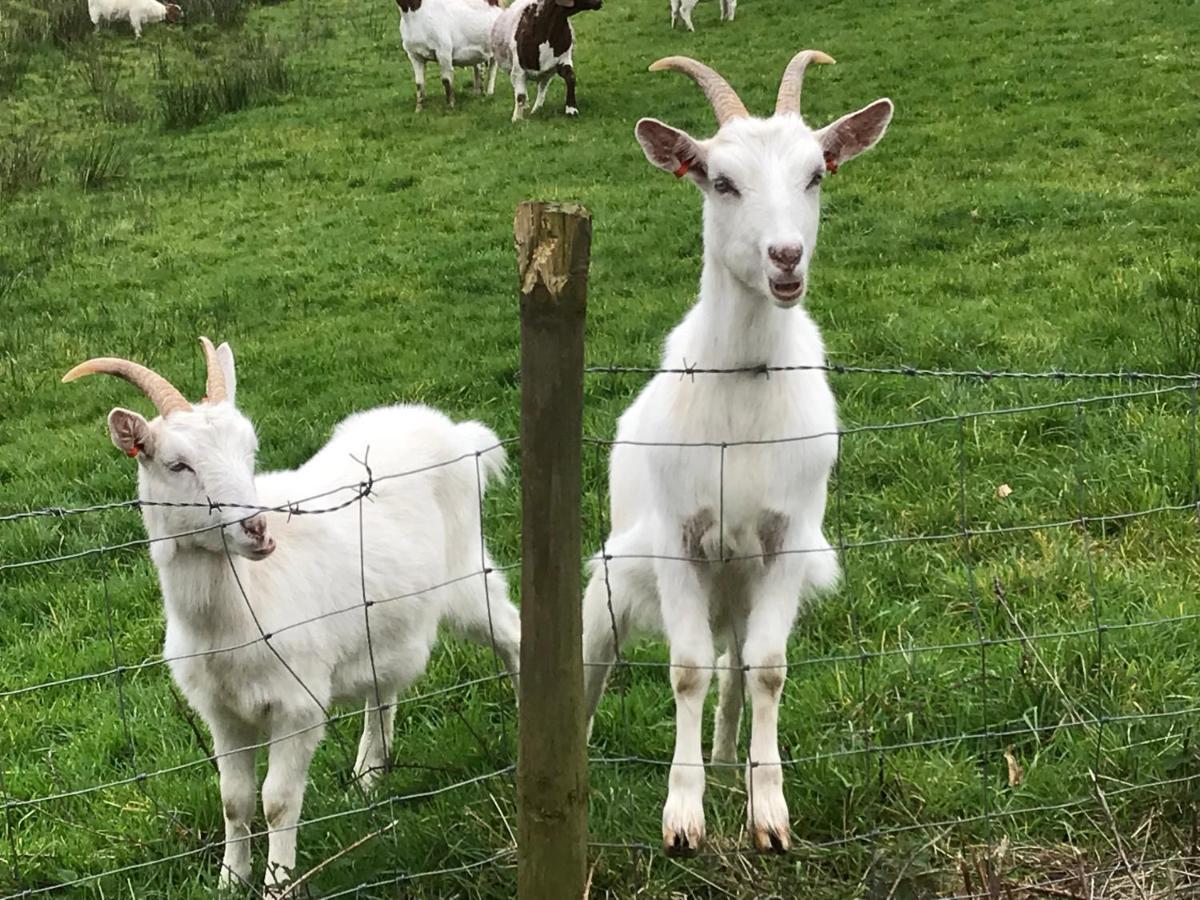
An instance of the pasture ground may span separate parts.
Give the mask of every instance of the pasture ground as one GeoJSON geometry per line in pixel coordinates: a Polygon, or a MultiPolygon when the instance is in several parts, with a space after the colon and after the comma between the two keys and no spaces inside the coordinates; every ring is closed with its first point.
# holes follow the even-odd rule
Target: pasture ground
{"type": "MultiPolygon", "coordinates": [[[[1197,371],[1200,10],[1194,2],[928,2],[745,0],[733,25],[718,25],[716,3],[699,6],[695,35],[667,30],[667,0],[617,0],[577,20],[581,118],[565,119],[557,86],[545,112],[513,128],[508,84],[490,101],[462,93],[458,110],[445,111],[436,91],[420,116],[389,0],[299,0],[241,9],[241,0],[196,0],[183,27],[92,33],[62,2],[2,2],[0,76],[0,512],[120,501],[134,495],[133,468],[110,447],[102,424],[110,406],[140,402],[115,381],[62,386],[58,376],[84,357],[112,354],[142,359],[197,394],[203,377],[196,335],[231,341],[239,357],[241,405],[258,425],[263,468],[299,464],[349,411],[396,401],[423,401],[515,435],[519,393],[512,213],[521,198],[579,200],[595,215],[588,358],[593,364],[654,365],[662,338],[691,302],[701,262],[698,192],[647,166],[631,134],[636,118],[651,114],[705,136],[713,127],[702,95],[681,76],[645,72],[655,57],[687,52],[725,72],[752,110],[767,112],[790,53],[812,45],[840,60],[809,75],[803,107],[814,124],[890,95],[898,114],[883,144],[829,181],[810,304],[836,362],[890,368],[1197,371]]],[[[1200,568],[1194,515],[1177,510],[1117,519],[1103,517],[1195,502],[1195,387],[1154,382],[950,379],[850,373],[832,376],[848,428],[1132,392],[1141,396],[846,436],[829,527],[847,549],[845,585],[799,624],[786,687],[781,730],[797,850],[781,859],[746,854],[743,787],[730,778],[709,779],[710,856],[669,861],[655,850],[674,727],[664,669],[637,665],[615,674],[595,729],[591,809],[594,840],[649,848],[596,848],[591,897],[925,897],[965,887],[958,857],[991,858],[1006,885],[1054,880],[1063,896],[1082,896],[1078,872],[1170,857],[1144,879],[1182,894],[1197,853],[1200,568]],[[961,531],[1038,525],[962,541],[961,531]]],[[[0,789],[10,798],[40,798],[125,779],[122,785],[9,810],[0,844],[0,896],[160,859],[165,861],[69,888],[69,896],[185,899],[210,895],[222,820],[215,778],[160,666],[13,695],[18,688],[156,659],[162,639],[160,599],[143,547],[70,562],[0,572],[0,789]],[[183,766],[138,785],[132,775],[183,766]]],[[[513,760],[513,701],[506,683],[489,681],[403,707],[396,762],[380,797],[434,793],[365,810],[343,781],[358,719],[342,719],[316,756],[304,818],[329,817],[301,832],[301,872],[396,818],[394,829],[331,862],[313,882],[315,897],[404,873],[446,871],[358,895],[493,898],[513,895],[514,785],[505,773],[439,794],[438,788],[505,768],[513,760]]],[[[60,519],[0,521],[0,565],[141,538],[137,513],[114,511],[60,519]]],[[[589,376],[586,430],[606,438],[643,376],[589,376]]],[[[488,503],[489,538],[500,561],[517,562],[520,463],[488,503]]],[[[488,675],[489,655],[452,643],[438,650],[421,693],[488,675]]],[[[604,508],[603,452],[587,452],[586,548],[598,546],[604,508]]],[[[632,662],[662,663],[661,643],[635,648],[632,662]]],[[[1121,873],[1108,883],[1108,896],[1139,896],[1121,873]]]]}

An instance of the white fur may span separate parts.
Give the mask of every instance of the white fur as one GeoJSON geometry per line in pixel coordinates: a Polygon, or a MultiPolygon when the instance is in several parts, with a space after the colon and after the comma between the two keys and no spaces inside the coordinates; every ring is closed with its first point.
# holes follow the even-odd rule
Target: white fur
{"type": "Polygon", "coordinates": [[[495,68],[490,36],[492,25],[501,12],[499,7],[490,5],[483,0],[423,0],[419,9],[409,12],[401,11],[400,29],[402,44],[412,64],[417,91],[417,110],[421,109],[424,99],[426,62],[437,62],[449,101],[452,106],[454,67],[473,67],[475,71],[475,89],[482,90],[482,67],[488,67],[488,96],[494,92],[495,68]]]}
{"type": "MultiPolygon", "coordinates": [[[[142,510],[163,595],[166,619],[165,653],[175,680],[212,731],[227,833],[221,883],[243,883],[251,874],[249,835],[255,799],[255,751],[249,746],[269,740],[269,768],[261,791],[269,836],[267,885],[287,881],[295,864],[296,834],[309,764],[323,733],[327,712],[336,703],[367,704],[355,773],[367,785],[387,764],[396,696],[423,673],[441,621],[488,647],[494,622],[496,648],[512,674],[519,666],[519,617],[507,597],[505,579],[494,567],[480,540],[480,490],[501,475],[505,456],[491,430],[476,422],[455,423],[435,410],[419,406],[392,406],[355,414],[338,425],[328,443],[298,469],[254,475],[256,440],[253,427],[230,400],[146,421],[135,413],[115,409],[109,418],[115,444],[127,451],[137,438],[140,500],[288,506],[290,511],[256,514],[241,508],[145,506],[142,510]],[[379,479],[362,502],[352,500],[367,475],[363,460],[379,479]],[[292,515],[344,504],[338,511],[292,515]]],[[[235,384],[232,354],[224,344],[219,351],[230,385],[235,384]]]]}
{"type": "MultiPolygon", "coordinates": [[[[694,31],[691,15],[699,0],[670,0],[671,10],[671,26],[673,30],[680,20],[689,31],[694,31]]],[[[722,21],[733,21],[736,13],[737,0],[720,0],[720,17],[722,21]]]]}
{"type": "MultiPolygon", "coordinates": [[[[777,740],[778,705],[784,681],[787,640],[801,605],[837,583],[837,557],[822,533],[828,480],[838,447],[836,405],[823,371],[810,371],[655,376],[621,417],[611,458],[611,534],[595,562],[584,600],[584,651],[589,715],[596,710],[617,642],[638,631],[665,635],[670,645],[671,681],[676,703],[676,742],[663,818],[663,843],[669,852],[694,852],[704,838],[701,714],[714,666],[720,670],[713,762],[734,763],[744,686],[750,693],[753,717],[747,771],[749,830],[758,849],[787,849],[790,831],[777,740]]],[[[704,261],[698,301],[667,339],[662,361],[665,368],[821,367],[826,361],[821,334],[801,303],[817,234],[824,155],[843,123],[853,115],[815,133],[796,115],[731,120],[711,139],[702,142],[652,119],[639,121],[637,134],[651,163],[672,172],[689,163],[687,175],[704,193],[704,261]],[[804,251],[789,267],[776,262],[780,249],[804,251]]]]}
{"type": "Polygon", "coordinates": [[[140,38],[142,29],[145,24],[165,21],[167,14],[166,6],[156,0],[88,0],[89,15],[93,24],[98,28],[101,23],[126,21],[130,24],[136,37],[140,38]]]}

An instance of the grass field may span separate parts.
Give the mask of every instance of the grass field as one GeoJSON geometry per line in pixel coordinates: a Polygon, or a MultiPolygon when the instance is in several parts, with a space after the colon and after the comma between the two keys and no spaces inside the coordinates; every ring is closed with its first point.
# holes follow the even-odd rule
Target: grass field
{"type": "MultiPolygon", "coordinates": [[[[258,425],[263,468],[299,464],[349,411],[392,401],[424,401],[515,435],[519,393],[512,211],[522,198],[579,200],[595,215],[587,360],[593,364],[655,365],[662,338],[692,301],[701,260],[698,193],[646,165],[631,129],[642,114],[708,135],[712,113],[686,79],[645,72],[651,60],[681,51],[715,64],[758,112],[769,111],[781,70],[795,49],[818,46],[840,60],[809,75],[804,110],[814,124],[890,95],[898,111],[885,141],[826,184],[823,231],[809,303],[836,362],[861,366],[1188,373],[1200,369],[1200,163],[1200,7],[1194,2],[1084,0],[909,3],[743,0],[735,24],[719,25],[715,2],[699,6],[695,35],[669,31],[667,0],[614,0],[577,20],[581,118],[562,116],[560,86],[534,120],[512,127],[507,83],[489,100],[462,94],[454,112],[433,95],[419,116],[390,0],[194,1],[183,27],[97,33],[63,0],[0,3],[0,512],[106,503],[134,496],[133,468],[108,443],[103,418],[112,405],[141,403],[112,379],[61,386],[59,375],[90,355],[127,355],[147,362],[196,395],[203,377],[196,335],[230,341],[239,355],[240,404],[258,425]]],[[[781,859],[746,853],[743,787],[713,775],[707,801],[712,852],[693,861],[666,860],[656,849],[673,732],[672,696],[660,665],[617,671],[593,734],[591,826],[596,846],[591,897],[929,897],[964,888],[958,861],[997,847],[995,867],[1012,886],[1170,856],[1146,881],[1182,893],[1200,810],[1200,604],[1196,496],[1196,392],[1193,382],[945,378],[849,373],[832,376],[847,428],[828,529],[847,548],[845,584],[798,625],[780,729],[797,850],[781,859]],[[862,429],[950,417],[918,428],[862,429]]],[[[155,576],[143,547],[0,573],[0,792],[11,801],[0,842],[0,897],[161,860],[63,889],[64,897],[207,897],[216,879],[222,823],[215,775],[158,659],[163,629],[155,576]],[[147,662],[119,676],[74,678],[147,662]]],[[[316,756],[300,840],[301,872],[396,818],[393,830],[332,861],[312,882],[315,897],[406,874],[449,871],[357,892],[359,897],[505,897],[514,894],[514,708],[507,683],[485,681],[401,708],[396,767],[371,809],[345,782],[358,719],[340,719],[316,756]]],[[[143,537],[137,513],[122,511],[0,522],[0,566],[143,537]]],[[[645,376],[592,374],[587,381],[586,432],[606,438],[645,376]]],[[[488,505],[489,540],[503,564],[518,561],[520,463],[488,505]]],[[[451,643],[438,650],[421,693],[488,676],[489,654],[451,643]]],[[[585,547],[597,547],[605,506],[602,450],[586,450],[585,547]]],[[[665,648],[648,642],[630,661],[661,664],[665,648]]],[[[1110,881],[1108,896],[1138,896],[1128,876],[1110,881]]]]}

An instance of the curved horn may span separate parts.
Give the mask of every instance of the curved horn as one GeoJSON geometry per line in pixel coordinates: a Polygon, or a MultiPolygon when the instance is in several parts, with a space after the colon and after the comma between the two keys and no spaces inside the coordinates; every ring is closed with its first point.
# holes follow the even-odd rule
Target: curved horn
{"type": "Polygon", "coordinates": [[[805,50],[796,54],[788,64],[780,84],[775,111],[775,115],[800,114],[800,98],[804,74],[808,65],[813,62],[821,64],[832,64],[836,61],[828,55],[818,50],[805,50]]]}
{"type": "Polygon", "coordinates": [[[225,376],[213,344],[207,337],[201,335],[199,339],[202,345],[206,363],[207,374],[206,379],[206,401],[213,404],[221,402],[227,399],[227,388],[225,376]]]}
{"type": "Polygon", "coordinates": [[[672,56],[655,61],[650,67],[650,71],[674,70],[689,76],[704,92],[713,108],[719,125],[724,125],[729,119],[749,117],[749,113],[735,91],[724,78],[707,65],[688,57],[672,56]]]}
{"type": "Polygon", "coordinates": [[[100,373],[113,375],[122,378],[139,388],[154,404],[160,414],[165,416],[175,411],[192,409],[191,405],[173,385],[159,374],[141,365],[125,359],[104,357],[91,359],[76,366],[63,376],[62,381],[69,382],[85,375],[100,373]]]}

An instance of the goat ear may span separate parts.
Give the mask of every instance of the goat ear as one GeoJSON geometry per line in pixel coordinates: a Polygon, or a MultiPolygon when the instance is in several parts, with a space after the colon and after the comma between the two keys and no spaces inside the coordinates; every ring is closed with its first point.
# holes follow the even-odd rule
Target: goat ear
{"type": "Polygon", "coordinates": [[[677,176],[690,175],[695,182],[701,183],[707,180],[706,153],[703,147],[687,133],[652,118],[643,118],[636,124],[635,135],[641,146],[647,159],[654,165],[677,176]]]}
{"type": "Polygon", "coordinates": [[[114,408],[108,416],[108,425],[113,445],[132,458],[142,454],[151,459],[154,454],[154,438],[148,422],[140,414],[121,408],[114,408]]]}
{"type": "Polygon", "coordinates": [[[233,352],[228,343],[224,342],[216,348],[217,359],[225,378],[228,402],[232,405],[236,405],[236,373],[233,352]]]}
{"type": "Polygon", "coordinates": [[[883,98],[857,111],[844,116],[818,131],[816,135],[823,148],[827,167],[832,170],[875,145],[883,136],[892,118],[894,107],[891,100],[883,98]]]}

